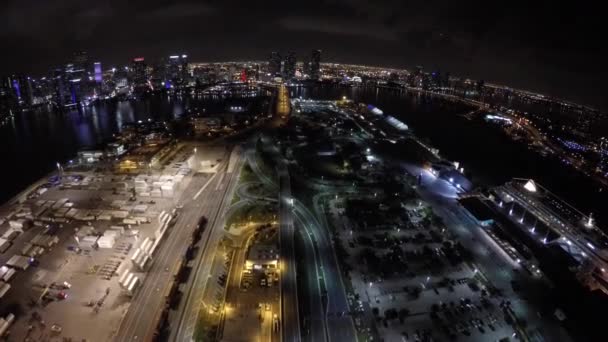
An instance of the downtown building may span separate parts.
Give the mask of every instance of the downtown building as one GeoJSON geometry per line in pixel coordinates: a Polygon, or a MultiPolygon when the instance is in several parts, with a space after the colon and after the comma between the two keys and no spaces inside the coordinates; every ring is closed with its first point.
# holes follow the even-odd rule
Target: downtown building
{"type": "Polygon", "coordinates": [[[312,50],[310,58],[309,67],[309,71],[308,73],[311,80],[316,80],[314,81],[320,80],[321,76],[320,68],[321,60],[321,50],[312,50]]]}
{"type": "Polygon", "coordinates": [[[283,62],[283,78],[286,80],[290,80],[294,78],[296,73],[296,56],[295,52],[289,52],[283,62]]]}
{"type": "Polygon", "coordinates": [[[271,54],[268,64],[268,72],[272,78],[273,77],[281,76],[282,72],[282,64],[283,64],[281,56],[279,52],[273,51],[271,54]]]}

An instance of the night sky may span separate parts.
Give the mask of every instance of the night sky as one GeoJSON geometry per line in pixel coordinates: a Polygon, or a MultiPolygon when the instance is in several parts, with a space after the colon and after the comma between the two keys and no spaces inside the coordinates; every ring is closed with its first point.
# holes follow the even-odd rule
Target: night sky
{"type": "Polygon", "coordinates": [[[266,59],[272,50],[295,50],[300,56],[314,48],[323,49],[323,61],[330,61],[400,67],[422,65],[428,70],[449,71],[453,74],[538,91],[606,109],[606,63],[608,55],[605,35],[601,26],[604,12],[597,3],[571,2],[567,5],[552,2],[530,5],[526,2],[421,0],[416,2],[401,0],[343,0],[251,1],[233,0],[211,1],[168,1],[4,0],[0,6],[0,40],[2,47],[0,74],[19,72],[38,76],[53,66],[66,62],[75,50],[84,50],[106,66],[125,63],[132,57],[143,56],[149,59],[176,53],[188,53],[193,61],[208,61],[266,59]]]}

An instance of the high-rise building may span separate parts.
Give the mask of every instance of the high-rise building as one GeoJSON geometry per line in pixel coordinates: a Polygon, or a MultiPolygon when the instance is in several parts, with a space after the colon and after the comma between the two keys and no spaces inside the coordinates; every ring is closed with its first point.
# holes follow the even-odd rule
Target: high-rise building
{"type": "Polygon", "coordinates": [[[188,59],[186,53],[181,55],[173,55],[169,57],[165,65],[165,85],[168,89],[172,85],[184,85],[189,82],[190,76],[188,65],[188,59]]]}
{"type": "Polygon", "coordinates": [[[303,62],[302,69],[302,74],[305,75],[310,75],[310,58],[308,57],[306,57],[303,62]]]}
{"type": "Polygon", "coordinates": [[[295,52],[289,52],[286,57],[284,61],[283,76],[286,79],[291,79],[295,76],[296,66],[296,57],[295,52]]]}
{"type": "Polygon", "coordinates": [[[133,59],[131,69],[131,76],[134,86],[141,86],[146,85],[148,80],[147,77],[147,66],[143,57],[138,57],[133,59]]]}
{"type": "Polygon", "coordinates": [[[90,63],[89,58],[87,52],[83,51],[79,51],[74,54],[73,61],[74,69],[77,70],[83,70],[87,75],[93,72],[93,68],[91,64],[90,63]]]}
{"type": "Polygon", "coordinates": [[[94,65],[94,79],[96,83],[102,83],[103,78],[102,71],[102,67],[100,62],[95,62],[94,65]]]}
{"type": "Polygon", "coordinates": [[[600,158],[599,165],[599,169],[602,174],[607,175],[608,175],[608,140],[605,136],[600,138],[599,147],[600,158]]]}
{"type": "Polygon", "coordinates": [[[315,80],[319,80],[321,76],[320,72],[321,54],[321,50],[313,50],[311,54],[310,65],[310,70],[309,74],[311,79],[315,80]]]}
{"type": "Polygon", "coordinates": [[[24,106],[31,106],[33,103],[33,91],[32,82],[31,78],[24,75],[13,75],[10,79],[10,84],[13,90],[16,99],[18,104],[24,106]]]}
{"type": "Polygon", "coordinates": [[[15,107],[16,103],[14,93],[12,90],[11,81],[11,77],[2,77],[0,80],[0,120],[2,120],[8,116],[12,113],[12,109],[15,107]]]}
{"type": "Polygon", "coordinates": [[[268,67],[268,71],[273,77],[279,75],[281,75],[281,68],[282,60],[281,55],[277,52],[272,52],[269,60],[268,67]]]}

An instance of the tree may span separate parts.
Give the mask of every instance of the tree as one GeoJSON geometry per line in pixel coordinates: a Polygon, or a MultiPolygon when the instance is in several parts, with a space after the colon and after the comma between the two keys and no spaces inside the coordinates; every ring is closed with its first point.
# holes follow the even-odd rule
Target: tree
{"type": "Polygon", "coordinates": [[[392,320],[397,318],[398,316],[397,310],[393,308],[389,309],[386,309],[384,313],[385,319],[388,320],[392,320]]]}
{"type": "Polygon", "coordinates": [[[403,323],[405,319],[405,318],[409,316],[410,312],[407,308],[401,308],[398,312],[398,316],[400,323],[404,324],[403,323]]]}

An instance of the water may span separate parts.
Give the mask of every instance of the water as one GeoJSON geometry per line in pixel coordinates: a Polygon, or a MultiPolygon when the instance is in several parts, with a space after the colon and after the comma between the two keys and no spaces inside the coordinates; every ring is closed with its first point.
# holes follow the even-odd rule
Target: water
{"type": "MultiPolygon", "coordinates": [[[[584,212],[593,212],[601,225],[608,226],[608,213],[603,209],[608,201],[608,191],[598,192],[598,186],[583,176],[553,159],[541,157],[521,144],[511,142],[500,130],[481,121],[469,121],[457,115],[471,111],[468,107],[458,104],[447,104],[440,100],[401,90],[366,88],[348,88],[336,86],[322,86],[313,88],[293,88],[290,95],[323,99],[338,99],[344,96],[356,101],[374,104],[385,112],[397,117],[407,123],[419,137],[427,139],[446,158],[459,161],[471,173],[474,183],[488,186],[499,185],[514,177],[533,178],[584,212]]],[[[75,109],[62,113],[43,108],[17,115],[12,122],[0,128],[0,159],[3,165],[0,192],[0,201],[4,202],[15,194],[55,168],[56,162],[65,162],[74,156],[78,150],[97,146],[111,139],[113,134],[119,132],[125,123],[141,120],[168,120],[181,117],[190,110],[205,108],[207,113],[220,112],[227,104],[216,99],[186,97],[182,98],[158,95],[146,100],[100,103],[91,107],[75,109]]]]}
{"type": "Polygon", "coordinates": [[[433,146],[439,149],[442,156],[450,160],[459,161],[466,171],[470,171],[474,183],[478,185],[491,186],[503,184],[513,178],[531,178],[585,213],[593,212],[600,226],[604,228],[608,227],[608,213],[605,208],[608,201],[608,190],[601,191],[598,185],[583,175],[553,158],[545,158],[521,144],[513,142],[497,127],[488,124],[481,120],[468,120],[458,115],[468,113],[472,108],[463,105],[447,104],[443,101],[416,93],[399,90],[368,88],[349,88],[337,86],[325,86],[316,88],[295,88],[291,90],[291,96],[322,99],[339,99],[344,96],[357,102],[370,103],[405,122],[419,137],[428,139],[433,146]]]}
{"type": "Polygon", "coordinates": [[[77,151],[87,148],[95,148],[112,139],[112,135],[121,131],[124,124],[141,120],[168,120],[181,117],[189,108],[194,107],[203,101],[197,99],[172,97],[158,95],[145,100],[131,101],[112,101],[95,104],[94,106],[60,111],[45,107],[18,114],[13,120],[0,128],[0,160],[2,160],[2,182],[0,186],[0,203],[9,199],[14,195],[56,168],[56,162],[64,163],[75,156],[77,151]]]}

